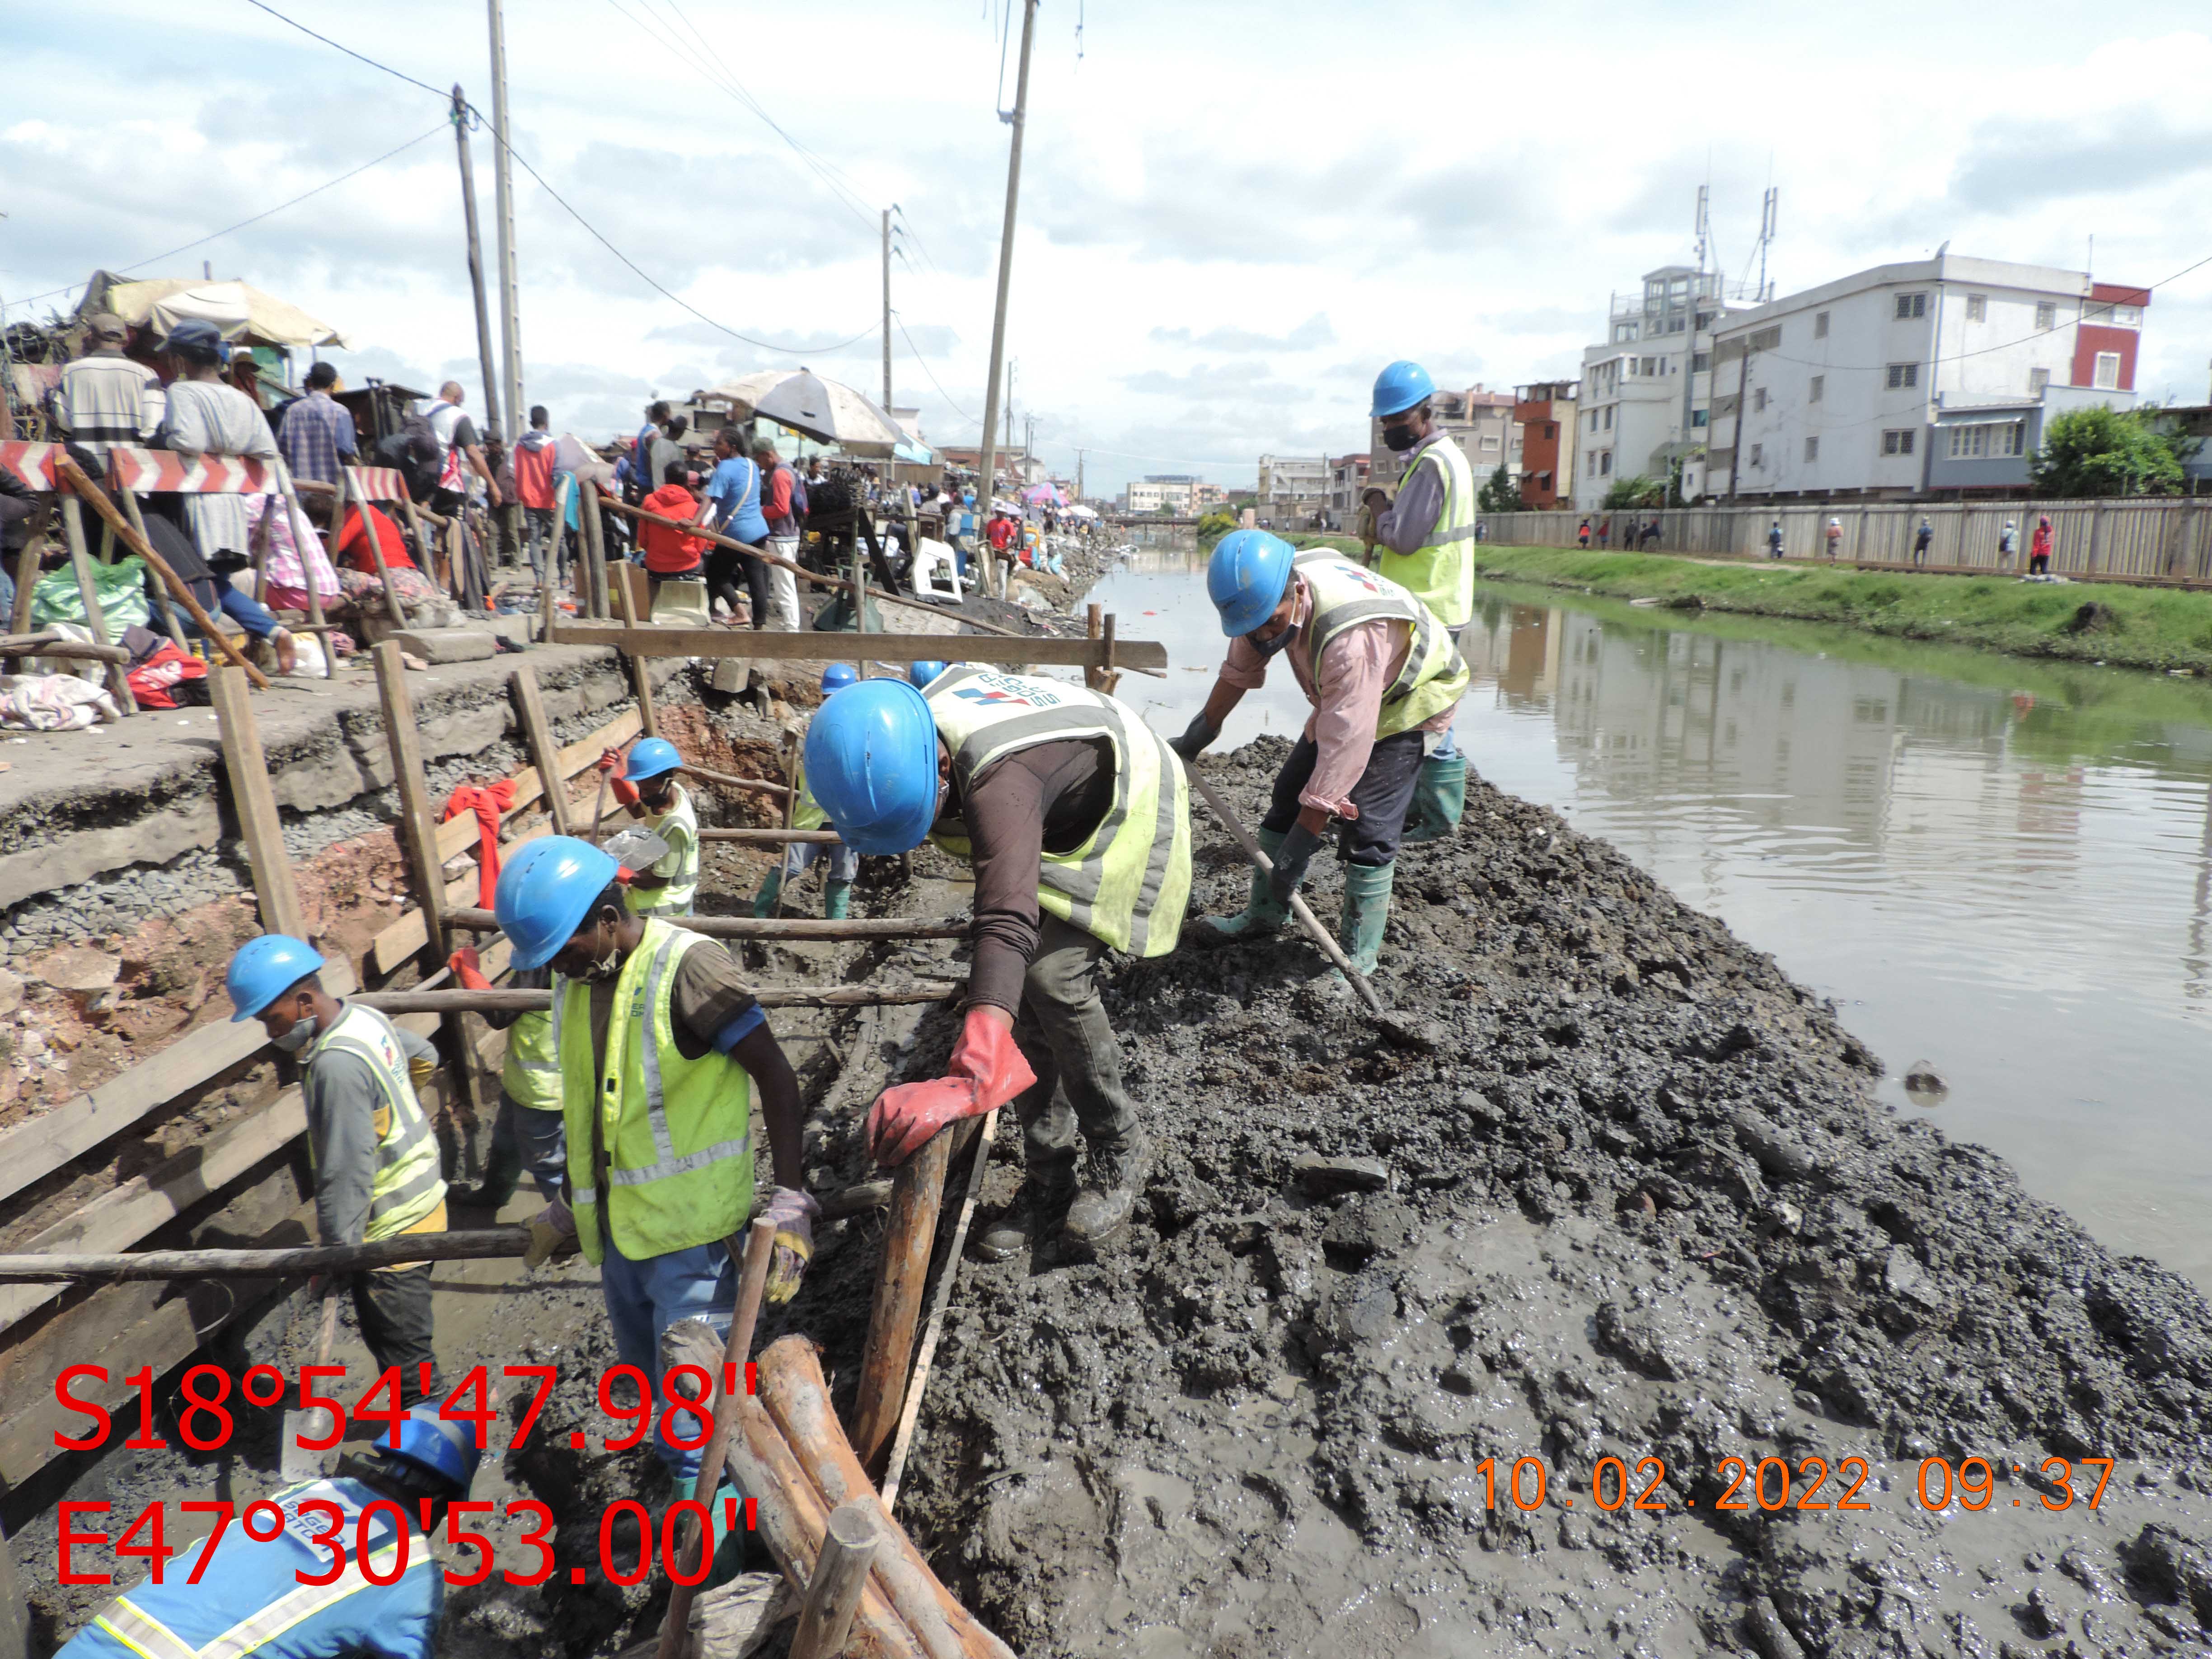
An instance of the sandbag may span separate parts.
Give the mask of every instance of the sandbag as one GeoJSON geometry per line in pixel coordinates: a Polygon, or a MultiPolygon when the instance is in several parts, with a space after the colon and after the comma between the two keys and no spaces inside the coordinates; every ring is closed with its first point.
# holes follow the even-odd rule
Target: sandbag
{"type": "MultiPolygon", "coordinates": [[[[148,626],[151,612],[145,591],[146,566],[136,555],[122,557],[111,566],[88,560],[92,580],[110,641],[118,640],[127,628],[148,626]]],[[[33,589],[32,625],[35,629],[57,623],[90,624],[75,574],[68,564],[42,576],[33,589]]]]}

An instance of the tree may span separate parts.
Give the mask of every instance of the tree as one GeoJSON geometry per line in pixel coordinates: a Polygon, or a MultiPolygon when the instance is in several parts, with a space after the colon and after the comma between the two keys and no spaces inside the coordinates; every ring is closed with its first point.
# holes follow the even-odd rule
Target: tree
{"type": "Polygon", "coordinates": [[[1477,507],[1480,511],[1489,514],[1511,513],[1520,510],[1522,506],[1518,492],[1510,479],[1507,467],[1501,463],[1478,491],[1477,507]]]}
{"type": "Polygon", "coordinates": [[[2060,414],[2046,422],[2043,444],[2030,463],[2030,487],[2038,496],[2084,497],[2179,494],[2184,483],[2183,447],[2190,441],[2160,428],[2148,411],[2118,411],[2100,405],[2060,414]]]}
{"type": "Polygon", "coordinates": [[[1662,507],[1666,503],[1667,484],[1642,475],[1635,475],[1616,480],[1607,491],[1601,506],[1607,511],[1662,507]]]}
{"type": "Polygon", "coordinates": [[[1196,527],[1196,539],[1200,546],[1208,546],[1237,528],[1237,517],[1228,512],[1217,510],[1206,513],[1200,519],[1196,527]]]}

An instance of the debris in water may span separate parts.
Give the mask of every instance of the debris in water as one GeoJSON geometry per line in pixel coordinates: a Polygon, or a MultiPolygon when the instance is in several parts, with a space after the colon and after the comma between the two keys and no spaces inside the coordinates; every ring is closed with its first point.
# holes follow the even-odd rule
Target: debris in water
{"type": "Polygon", "coordinates": [[[1925,1109],[1940,1105],[1948,1096],[1949,1085],[1928,1060],[1917,1060],[1908,1067],[1903,1079],[1903,1086],[1909,1098],[1917,1105],[1925,1109]]]}

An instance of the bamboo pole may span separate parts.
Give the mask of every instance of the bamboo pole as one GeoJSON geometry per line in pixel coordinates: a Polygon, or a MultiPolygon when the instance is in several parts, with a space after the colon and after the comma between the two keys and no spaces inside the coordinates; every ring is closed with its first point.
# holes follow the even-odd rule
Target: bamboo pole
{"type": "MultiPolygon", "coordinates": [[[[789,1649],[790,1659],[836,1659],[844,1653],[851,1626],[881,1540],[881,1529],[872,1506],[850,1503],[832,1512],[789,1649]]],[[[664,1638],[660,1659],[673,1659],[674,1650],[664,1638]]]]}
{"type": "Polygon", "coordinates": [[[357,1271],[428,1261],[520,1257],[531,1243],[526,1228],[513,1227],[493,1230],[408,1234],[356,1245],[257,1249],[215,1249],[105,1254],[0,1255],[0,1282],[122,1281],[201,1278],[259,1278],[357,1271]]]}
{"type": "Polygon", "coordinates": [[[875,1288],[854,1413],[854,1446],[864,1467],[875,1465],[887,1451],[902,1407],[915,1341],[915,1325],[927,1282],[951,1146],[950,1132],[942,1129],[896,1170],[884,1239],[883,1265],[875,1288]]]}
{"type": "MultiPolygon", "coordinates": [[[[758,918],[749,916],[694,916],[668,918],[672,925],[718,938],[821,940],[957,939],[967,936],[969,925],[959,921],[929,922],[895,917],[839,919],[758,918]]],[[[473,907],[447,911],[445,920],[449,927],[481,932],[499,930],[494,912],[473,907]]]]}

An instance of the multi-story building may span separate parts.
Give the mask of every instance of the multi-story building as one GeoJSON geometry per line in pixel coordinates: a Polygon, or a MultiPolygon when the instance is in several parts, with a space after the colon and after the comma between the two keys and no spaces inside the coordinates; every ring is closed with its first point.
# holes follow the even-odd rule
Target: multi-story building
{"type": "Polygon", "coordinates": [[[1571,493],[1574,482],[1579,381],[1553,381],[1517,386],[1513,417],[1521,428],[1522,446],[1519,478],[1519,498],[1523,507],[1533,510],[1555,507],[1571,493]]]}
{"type": "Polygon", "coordinates": [[[1341,455],[1329,462],[1328,505],[1332,514],[1342,521],[1354,520],[1361,508],[1361,497],[1369,483],[1370,457],[1366,454],[1341,455]]]}
{"type": "MultiPolygon", "coordinates": [[[[1431,399],[1433,420],[1457,443],[1468,459],[1477,489],[1491,480],[1500,465],[1505,465],[1509,482],[1516,481],[1522,469],[1522,431],[1514,414],[1516,399],[1511,394],[1489,392],[1480,384],[1468,391],[1435,391],[1431,399]]],[[[1404,468],[1404,457],[1389,449],[1383,441],[1380,419],[1370,422],[1370,456],[1375,459],[1375,483],[1394,491],[1404,468]]]]}
{"type": "Polygon", "coordinates": [[[1723,276],[1685,265],[1666,265],[1644,274],[1640,293],[1612,296],[1607,341],[1583,352],[1571,505],[1583,511],[1595,508],[1616,481],[1639,476],[1665,483],[1679,464],[1684,500],[1695,500],[1709,488],[1705,474],[1711,404],[1711,373],[1715,326],[1752,302],[1728,295],[1723,276]]]}
{"type": "Polygon", "coordinates": [[[1290,457],[1263,455],[1258,459],[1255,507],[1261,524],[1272,528],[1304,527],[1328,514],[1330,464],[1327,457],[1290,457]]]}
{"type": "Polygon", "coordinates": [[[1724,319],[1714,345],[1713,428],[1707,487],[1715,495],[1755,499],[1847,496],[1889,499],[1932,493],[2023,493],[2045,423],[2055,414],[2092,405],[2132,408],[2138,345],[2148,290],[2096,282],[2086,272],[1945,254],[1869,269],[1724,319]]]}

